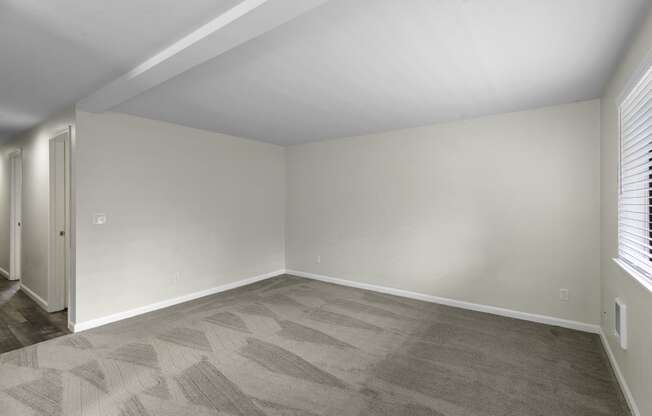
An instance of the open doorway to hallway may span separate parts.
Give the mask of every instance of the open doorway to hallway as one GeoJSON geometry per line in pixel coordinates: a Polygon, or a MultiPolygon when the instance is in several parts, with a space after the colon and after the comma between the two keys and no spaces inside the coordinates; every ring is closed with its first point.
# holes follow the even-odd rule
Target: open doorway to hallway
{"type": "Polygon", "coordinates": [[[4,152],[6,170],[9,180],[5,204],[9,219],[7,232],[9,257],[6,261],[7,279],[0,279],[0,353],[41,342],[68,333],[68,277],[70,270],[70,156],[71,128],[67,127],[58,133],[27,135],[9,144],[10,148],[4,152]]]}

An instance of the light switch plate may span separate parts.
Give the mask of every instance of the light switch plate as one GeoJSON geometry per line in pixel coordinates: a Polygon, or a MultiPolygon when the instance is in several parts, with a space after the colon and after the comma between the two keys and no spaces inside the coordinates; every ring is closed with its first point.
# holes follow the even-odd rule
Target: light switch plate
{"type": "Polygon", "coordinates": [[[97,213],[93,215],[93,224],[96,225],[102,225],[106,224],[107,220],[107,218],[106,214],[102,213],[97,213]]]}

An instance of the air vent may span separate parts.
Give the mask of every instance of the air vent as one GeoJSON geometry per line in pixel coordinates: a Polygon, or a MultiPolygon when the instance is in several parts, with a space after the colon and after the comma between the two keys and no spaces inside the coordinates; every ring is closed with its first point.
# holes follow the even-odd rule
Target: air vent
{"type": "Polygon", "coordinates": [[[615,309],[615,335],[618,339],[622,349],[627,349],[627,308],[620,298],[616,298],[614,303],[615,309]]]}

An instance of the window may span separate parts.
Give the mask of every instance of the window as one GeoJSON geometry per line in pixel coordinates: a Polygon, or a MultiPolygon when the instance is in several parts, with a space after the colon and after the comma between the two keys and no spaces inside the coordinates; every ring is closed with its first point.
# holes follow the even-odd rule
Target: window
{"type": "Polygon", "coordinates": [[[619,109],[620,121],[620,168],[618,218],[618,255],[620,260],[652,282],[652,67],[646,73],[621,104],[619,109]]]}

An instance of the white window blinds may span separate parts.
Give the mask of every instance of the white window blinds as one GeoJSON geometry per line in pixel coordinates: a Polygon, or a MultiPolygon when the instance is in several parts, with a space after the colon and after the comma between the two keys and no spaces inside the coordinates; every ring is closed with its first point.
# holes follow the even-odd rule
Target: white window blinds
{"type": "Polygon", "coordinates": [[[652,280],[652,69],[649,69],[620,106],[620,167],[618,223],[618,239],[619,258],[630,266],[642,273],[648,280],[652,280]]]}

